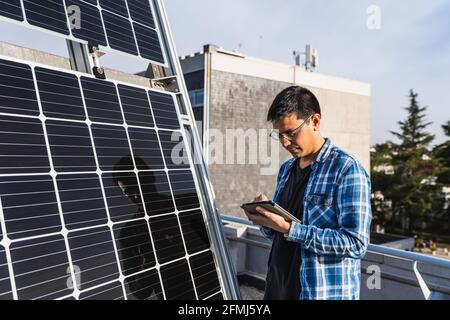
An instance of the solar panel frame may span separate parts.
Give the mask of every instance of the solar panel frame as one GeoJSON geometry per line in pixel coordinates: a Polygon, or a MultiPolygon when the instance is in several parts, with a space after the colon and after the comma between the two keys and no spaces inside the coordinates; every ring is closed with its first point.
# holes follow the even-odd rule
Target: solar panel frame
{"type": "MultiPolygon", "coordinates": [[[[111,297],[117,295],[118,291],[114,287],[115,279],[105,283],[101,283],[87,288],[80,291],[75,290],[76,293],[63,296],[54,296],[52,292],[45,292],[39,297],[23,295],[18,294],[15,288],[14,281],[11,282],[13,298],[25,297],[36,298],[51,298],[66,299],[75,298],[79,299],[88,298],[98,298],[102,296],[100,288],[104,286],[109,288],[105,292],[111,293],[111,297]]],[[[69,74],[77,77],[84,104],[85,99],[82,88],[81,81],[87,76],[81,73],[45,66],[41,64],[28,62],[23,60],[0,56],[0,59],[5,59],[13,61],[13,62],[30,66],[33,71],[33,79],[35,88],[38,88],[38,83],[36,75],[37,70],[46,69],[69,74]]],[[[209,238],[209,248],[202,248],[202,250],[197,252],[188,252],[184,240],[182,242],[184,249],[185,255],[173,260],[165,261],[159,265],[163,268],[167,277],[167,271],[172,264],[178,266],[179,262],[183,260],[189,268],[189,260],[184,260],[186,257],[198,255],[213,250],[213,244],[209,238]]],[[[24,239],[4,241],[5,231],[5,222],[3,218],[3,208],[0,197],[0,231],[0,257],[2,260],[6,256],[9,265],[11,265],[11,255],[6,254],[8,250],[3,250],[3,256],[1,256],[4,243],[10,245],[17,242],[24,241],[24,239]]],[[[49,174],[53,180],[53,184],[55,189],[58,205],[60,205],[65,201],[59,197],[60,191],[58,185],[58,176],[67,177],[83,174],[78,172],[74,173],[59,173],[56,176],[56,170],[53,169],[53,164],[51,164],[51,169],[49,174]]],[[[82,230],[78,229],[69,229],[63,223],[62,232],[50,234],[49,237],[62,234],[66,248],[70,248],[69,243],[69,235],[76,234],[82,230]]],[[[39,116],[21,115],[0,112],[0,116],[9,117],[19,117],[23,119],[39,119],[43,124],[44,132],[47,118],[41,114],[39,116]]],[[[154,218],[156,219],[166,216],[176,217],[179,231],[183,237],[183,226],[178,215],[183,213],[177,210],[174,203],[174,208],[173,212],[159,214],[154,218]]],[[[172,183],[169,179],[168,173],[179,170],[174,168],[167,168],[167,165],[164,170],[151,170],[137,171],[141,174],[146,173],[159,172],[165,174],[168,180],[168,186],[174,202],[173,197],[172,183]]],[[[64,121],[81,124],[88,124],[92,142],[93,140],[91,127],[97,123],[89,120],[83,121],[72,119],[65,119],[49,117],[50,121],[64,121]]],[[[113,83],[117,91],[119,97],[119,86],[127,86],[148,92],[157,92],[152,89],[139,86],[131,86],[120,81],[106,80],[105,82],[113,83]]],[[[158,132],[161,130],[167,132],[176,130],[159,129],[155,122],[152,128],[129,125],[125,123],[121,125],[126,129],[135,128],[142,130],[154,130],[158,132]]],[[[167,295],[164,288],[164,282],[160,276],[161,292],[157,291],[153,296],[157,298],[163,296],[164,298],[173,297],[173,294],[167,295]]],[[[123,286],[123,292],[116,298],[133,298],[133,294],[127,284],[123,286]]],[[[222,285],[219,291],[210,296],[223,296],[223,284],[221,278],[221,271],[216,264],[217,279],[222,285]]],[[[176,112],[180,127],[176,132],[186,139],[185,133],[181,128],[181,121],[179,112],[176,112]]],[[[74,270],[73,262],[69,261],[70,271],[65,275],[70,274],[76,281],[76,270],[74,270]]],[[[192,276],[193,272],[191,270],[191,279],[194,290],[194,295],[190,294],[184,297],[198,298],[199,296],[195,291],[195,282],[192,276]]],[[[133,283],[131,278],[136,277],[142,273],[125,276],[125,281],[129,281],[126,283],[133,283]]],[[[199,207],[195,209],[203,213],[203,223],[205,220],[203,204],[199,201],[199,207]]],[[[183,168],[184,171],[189,170],[194,176],[195,172],[193,169],[192,158],[188,168],[183,168]]],[[[39,90],[37,90],[37,98],[39,102],[39,109],[42,114],[42,108],[39,90]]],[[[168,96],[172,97],[175,105],[176,103],[175,94],[171,93],[164,93],[168,96]]],[[[62,223],[64,220],[64,211],[60,208],[59,212],[62,223]]],[[[34,236],[25,240],[41,239],[47,235],[41,235],[35,239],[34,236]]],[[[16,176],[18,174],[0,174],[0,177],[16,176]]],[[[115,225],[122,223],[122,221],[113,221],[110,216],[109,220],[115,225]]],[[[46,138],[47,150],[51,149],[48,138],[46,138]]],[[[153,216],[147,213],[145,219],[151,220],[153,216]]],[[[198,194],[199,190],[196,179],[194,179],[195,186],[198,194]]],[[[114,239],[114,231],[110,228],[111,239],[114,239]]],[[[99,179],[101,186],[104,191],[102,179],[99,179]]],[[[108,123],[112,126],[122,126],[118,124],[108,123]]],[[[146,273],[157,269],[150,269],[143,272],[146,273]]],[[[95,225],[91,228],[101,228],[101,226],[95,225]]],[[[20,176],[26,176],[26,173],[21,173],[20,176]]],[[[42,173],[37,176],[45,176],[46,174],[42,173]]],[[[9,274],[13,270],[9,267],[9,274]]],[[[165,281],[171,283],[166,277],[165,281]]],[[[161,141],[158,139],[161,149],[161,141]]],[[[0,269],[0,273],[5,271],[0,269]]],[[[8,291],[4,296],[8,296],[8,291]]],[[[88,107],[85,104],[85,109],[88,107]]],[[[48,156],[51,157],[51,152],[48,156]]],[[[117,254],[117,249],[114,250],[117,254]]],[[[118,270],[121,270],[119,265],[118,270]]],[[[123,108],[121,104],[122,113],[123,108]]],[[[118,262],[121,260],[117,258],[118,262]]],[[[152,110],[152,116],[154,116],[152,110]]]]}
{"type": "MultiPolygon", "coordinates": [[[[107,36],[104,19],[101,16],[102,28],[105,36],[105,40],[102,44],[103,38],[97,40],[95,44],[87,40],[86,36],[76,29],[72,29],[67,10],[67,3],[80,2],[82,8],[87,6],[92,10],[97,10],[107,12],[129,22],[131,18],[122,16],[116,12],[105,9],[99,9],[99,5],[94,5],[94,2],[87,0],[47,0],[50,1],[60,1],[64,3],[64,10],[66,14],[64,22],[60,21],[60,26],[49,29],[44,27],[38,23],[33,24],[33,20],[27,18],[26,11],[22,5],[22,20],[20,17],[5,13],[0,10],[0,20],[23,26],[46,33],[85,44],[97,45],[101,51],[115,53],[140,59],[164,67],[169,67],[168,60],[168,55],[163,44],[162,26],[157,23],[155,12],[156,9],[153,0],[148,0],[151,13],[153,17],[154,27],[150,27],[151,23],[142,24],[142,18],[136,21],[132,20],[131,26],[134,42],[136,46],[136,54],[125,52],[111,46],[107,36]],[[142,40],[138,42],[135,35],[134,25],[137,24],[139,29],[146,28],[153,29],[158,38],[156,42],[161,50],[161,53],[151,53],[151,49],[155,42],[151,45],[142,40]],[[67,27],[67,32],[61,28],[64,23],[67,27]]],[[[149,35],[145,38],[150,39],[155,35],[149,35]]],[[[44,6],[37,4],[44,10],[44,6]]],[[[38,1],[36,0],[22,0],[25,1],[38,1]]]]}

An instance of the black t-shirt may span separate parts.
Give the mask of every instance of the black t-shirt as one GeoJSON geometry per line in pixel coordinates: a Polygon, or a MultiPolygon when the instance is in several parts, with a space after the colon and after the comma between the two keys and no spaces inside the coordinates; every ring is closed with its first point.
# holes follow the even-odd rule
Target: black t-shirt
{"type": "MultiPolygon", "coordinates": [[[[287,241],[283,234],[275,231],[271,250],[268,263],[268,270],[266,280],[266,286],[264,300],[298,300],[300,293],[300,283],[299,274],[301,258],[300,253],[300,244],[298,243],[287,241]]],[[[301,169],[299,165],[299,159],[297,159],[293,165],[281,197],[280,205],[302,221],[303,217],[303,200],[311,170],[311,166],[301,169]]]]}

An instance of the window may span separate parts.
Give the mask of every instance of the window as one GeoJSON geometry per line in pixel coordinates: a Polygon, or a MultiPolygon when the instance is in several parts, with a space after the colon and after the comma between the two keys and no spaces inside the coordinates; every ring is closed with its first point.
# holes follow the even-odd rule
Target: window
{"type": "Polygon", "coordinates": [[[193,108],[199,107],[203,107],[204,97],[204,90],[202,89],[196,89],[198,90],[193,90],[189,91],[189,97],[191,104],[193,108]]]}

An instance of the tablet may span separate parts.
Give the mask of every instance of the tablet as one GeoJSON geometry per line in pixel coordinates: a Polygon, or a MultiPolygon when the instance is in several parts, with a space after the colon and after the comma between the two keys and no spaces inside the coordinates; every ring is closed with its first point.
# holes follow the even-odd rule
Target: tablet
{"type": "Polygon", "coordinates": [[[286,221],[293,222],[301,223],[301,221],[293,215],[274,202],[270,200],[268,201],[256,202],[243,204],[242,203],[241,208],[248,212],[252,214],[261,214],[255,209],[259,206],[271,212],[279,215],[283,217],[286,221]]]}

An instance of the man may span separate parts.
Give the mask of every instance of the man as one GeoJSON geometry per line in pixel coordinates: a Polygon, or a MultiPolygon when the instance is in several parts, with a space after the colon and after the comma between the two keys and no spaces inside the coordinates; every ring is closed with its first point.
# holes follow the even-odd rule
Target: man
{"type": "MultiPolygon", "coordinates": [[[[274,201],[279,204],[300,219],[301,223],[285,221],[282,217],[258,207],[259,215],[245,213],[251,221],[260,226],[264,235],[273,240],[268,265],[266,284],[265,299],[305,299],[309,300],[324,299],[359,299],[361,277],[360,260],[364,257],[369,241],[371,218],[370,195],[370,179],[363,167],[355,158],[333,145],[330,139],[324,139],[320,134],[321,114],[319,102],[312,92],[302,87],[294,86],[282,91],[275,99],[269,110],[267,119],[272,122],[274,129],[271,136],[280,141],[283,147],[291,153],[293,157],[282,165],[278,175],[274,201]]],[[[261,195],[255,201],[267,200],[267,196],[261,195]]]]}

